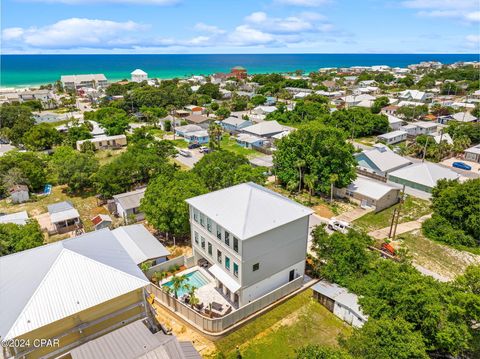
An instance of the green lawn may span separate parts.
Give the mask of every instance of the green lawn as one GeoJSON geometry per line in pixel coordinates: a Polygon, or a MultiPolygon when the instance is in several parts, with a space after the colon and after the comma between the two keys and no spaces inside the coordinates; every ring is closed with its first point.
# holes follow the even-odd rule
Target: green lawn
{"type": "Polygon", "coordinates": [[[188,142],[186,141],[182,138],[179,139],[171,140],[170,140],[174,145],[175,146],[181,148],[188,148],[188,142]]]}
{"type": "Polygon", "coordinates": [[[317,344],[329,346],[337,346],[337,338],[339,334],[349,335],[351,328],[336,317],[312,298],[312,291],[308,289],[278,306],[225,337],[218,340],[215,344],[219,352],[224,354],[226,358],[236,358],[236,349],[238,345],[243,359],[254,358],[271,359],[288,358],[293,357],[296,349],[308,344],[317,344]]]}
{"type": "MultiPolygon", "coordinates": [[[[400,205],[398,204],[377,213],[371,212],[353,222],[358,227],[368,232],[390,226],[392,216],[394,209],[400,205]]],[[[402,207],[399,223],[407,222],[415,220],[427,214],[431,213],[430,205],[429,201],[416,198],[408,195],[402,207]]]]}
{"type": "Polygon", "coordinates": [[[256,157],[263,156],[263,154],[259,152],[252,149],[248,149],[240,146],[241,145],[238,145],[235,139],[230,137],[230,135],[226,134],[222,136],[221,144],[221,148],[225,150],[231,151],[235,153],[249,157],[256,157]]]}
{"type": "Polygon", "coordinates": [[[117,157],[121,154],[126,151],[126,147],[118,149],[113,149],[99,150],[95,152],[95,158],[97,158],[101,166],[105,165],[111,162],[117,157]]]}

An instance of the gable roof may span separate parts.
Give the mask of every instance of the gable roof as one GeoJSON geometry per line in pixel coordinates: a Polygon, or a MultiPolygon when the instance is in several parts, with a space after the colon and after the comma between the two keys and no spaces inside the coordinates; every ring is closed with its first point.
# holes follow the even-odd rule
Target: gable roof
{"type": "Polygon", "coordinates": [[[241,118],[233,117],[232,116],[227,118],[220,122],[223,124],[226,124],[234,126],[237,126],[242,125],[242,124],[247,122],[247,121],[241,118]]]}
{"type": "Polygon", "coordinates": [[[240,239],[244,240],[309,215],[314,212],[309,208],[305,207],[279,194],[252,182],[248,182],[192,198],[188,199],[186,202],[206,215],[240,239]]]}
{"type": "Polygon", "coordinates": [[[113,230],[112,233],[132,259],[137,265],[142,263],[148,260],[167,256],[171,253],[143,226],[144,225],[137,224],[119,227],[113,230]]]}
{"type": "Polygon", "coordinates": [[[64,202],[55,203],[47,206],[48,211],[50,216],[51,223],[57,223],[63,221],[80,217],[79,213],[73,206],[69,201],[62,201],[64,202]]]}
{"type": "Polygon", "coordinates": [[[148,280],[108,229],[98,231],[5,256],[0,258],[0,318],[0,335],[4,340],[13,338],[49,324],[76,313],[147,285],[148,280]]]}
{"type": "Polygon", "coordinates": [[[432,188],[436,185],[437,181],[441,179],[457,179],[461,176],[448,168],[432,163],[428,162],[424,162],[411,165],[397,170],[390,173],[390,175],[395,177],[400,178],[432,188]]]}
{"type": "Polygon", "coordinates": [[[134,208],[138,208],[140,205],[141,200],[144,196],[145,194],[146,188],[142,188],[133,191],[115,195],[113,197],[121,206],[124,210],[132,209],[134,208]]]}
{"type": "Polygon", "coordinates": [[[251,133],[258,136],[263,136],[275,134],[293,129],[290,127],[281,125],[277,121],[273,120],[274,121],[267,121],[261,122],[257,124],[243,128],[242,131],[246,132],[251,133]]]}
{"type": "Polygon", "coordinates": [[[383,172],[385,172],[391,169],[409,165],[412,162],[401,156],[396,154],[388,148],[382,147],[376,147],[368,151],[367,149],[361,153],[366,156],[377,168],[383,172]]]}
{"type": "Polygon", "coordinates": [[[0,216],[0,224],[4,224],[11,223],[19,225],[25,225],[29,219],[27,211],[21,211],[19,212],[9,214],[1,215],[0,216]]]}
{"type": "Polygon", "coordinates": [[[210,120],[209,118],[203,115],[195,114],[190,114],[189,116],[185,117],[185,120],[189,121],[187,122],[198,123],[202,123],[206,122],[210,120]]]}
{"type": "Polygon", "coordinates": [[[362,195],[370,198],[376,200],[380,199],[393,190],[395,191],[399,191],[399,189],[384,183],[366,178],[367,177],[358,176],[347,188],[348,190],[362,195]]]}

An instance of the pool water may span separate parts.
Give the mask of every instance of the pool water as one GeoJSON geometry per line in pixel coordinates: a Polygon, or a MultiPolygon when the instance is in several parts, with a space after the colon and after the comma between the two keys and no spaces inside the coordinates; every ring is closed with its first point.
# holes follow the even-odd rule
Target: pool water
{"type": "MultiPolygon", "coordinates": [[[[188,284],[190,286],[195,286],[197,289],[209,283],[209,280],[199,271],[197,270],[184,275],[188,278],[187,279],[184,284],[188,284]]],[[[187,289],[182,287],[177,292],[178,297],[180,297],[184,295],[184,294],[188,294],[188,290],[187,289]]],[[[165,286],[172,287],[174,282],[170,281],[165,283],[161,286],[165,286]]]]}

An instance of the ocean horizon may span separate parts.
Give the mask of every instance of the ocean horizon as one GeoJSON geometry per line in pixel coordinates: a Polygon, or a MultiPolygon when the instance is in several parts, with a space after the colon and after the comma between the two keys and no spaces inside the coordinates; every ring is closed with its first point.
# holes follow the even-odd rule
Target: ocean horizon
{"type": "Polygon", "coordinates": [[[52,83],[60,79],[60,75],[103,73],[109,81],[117,81],[123,79],[129,79],[132,71],[139,68],[147,72],[150,78],[168,79],[177,77],[182,78],[194,75],[206,75],[218,72],[227,72],[233,67],[238,65],[246,68],[249,74],[276,72],[292,72],[296,70],[313,71],[327,67],[341,67],[386,65],[392,67],[403,67],[424,61],[438,61],[444,64],[449,64],[461,61],[480,61],[480,54],[199,54],[195,55],[191,54],[108,54],[48,55],[1,55],[0,87],[26,87],[52,83]]]}

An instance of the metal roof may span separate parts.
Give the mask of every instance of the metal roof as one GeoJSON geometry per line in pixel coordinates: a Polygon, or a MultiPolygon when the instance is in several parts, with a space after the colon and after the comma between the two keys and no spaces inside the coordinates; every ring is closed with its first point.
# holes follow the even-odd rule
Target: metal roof
{"type": "Polygon", "coordinates": [[[50,219],[52,223],[56,223],[80,217],[79,213],[73,206],[70,202],[66,201],[57,203],[46,206],[50,215],[50,219]]]}
{"type": "Polygon", "coordinates": [[[41,327],[134,290],[145,286],[149,283],[142,272],[108,229],[98,231],[5,256],[0,257],[0,315],[0,335],[4,340],[14,338],[41,327]]]}
{"type": "Polygon", "coordinates": [[[301,205],[279,194],[252,182],[248,182],[192,198],[187,200],[189,204],[200,211],[227,230],[231,232],[237,237],[241,239],[247,239],[296,220],[310,215],[313,211],[311,209],[301,205]]]}
{"type": "Polygon", "coordinates": [[[144,196],[146,189],[147,188],[143,188],[137,190],[120,194],[112,196],[121,206],[124,210],[132,209],[134,208],[138,208],[140,205],[141,200],[144,196]]]}
{"type": "Polygon", "coordinates": [[[170,255],[170,253],[142,224],[135,224],[133,225],[123,226],[113,230],[112,233],[137,265],[151,259],[163,257],[170,255]]]}
{"type": "Polygon", "coordinates": [[[408,166],[412,162],[401,156],[396,154],[392,151],[388,149],[381,147],[375,147],[374,149],[362,151],[363,154],[380,170],[384,172],[394,168],[397,168],[401,166],[408,166]]]}
{"type": "Polygon", "coordinates": [[[424,162],[411,165],[392,172],[389,174],[392,176],[423,185],[432,188],[436,186],[438,180],[443,179],[457,179],[461,176],[453,171],[445,167],[432,163],[428,162],[424,162]]]}
{"type": "Polygon", "coordinates": [[[293,129],[290,127],[281,125],[277,121],[273,120],[274,121],[266,121],[250,126],[246,127],[241,130],[244,132],[246,132],[259,136],[271,135],[293,129]]]}
{"type": "Polygon", "coordinates": [[[350,191],[354,192],[372,199],[376,200],[380,199],[386,195],[391,191],[399,191],[399,189],[395,187],[389,185],[382,182],[375,181],[361,176],[359,176],[346,188],[350,191]]]}
{"type": "Polygon", "coordinates": [[[73,359],[111,359],[109,358],[121,359],[200,359],[201,357],[191,344],[186,346],[189,342],[185,342],[179,343],[175,336],[171,335],[166,335],[160,332],[153,334],[145,325],[141,319],[93,340],[73,349],[69,353],[73,359]]]}
{"type": "Polygon", "coordinates": [[[29,219],[28,214],[25,210],[20,212],[12,213],[10,214],[0,215],[0,224],[4,224],[11,223],[21,225],[25,225],[29,219]]]}
{"type": "Polygon", "coordinates": [[[358,298],[355,294],[350,292],[346,289],[334,283],[331,283],[323,280],[316,283],[316,284],[311,287],[313,291],[315,291],[327,297],[332,299],[343,306],[348,308],[358,316],[364,320],[367,320],[368,318],[362,311],[358,303],[358,298]]]}

